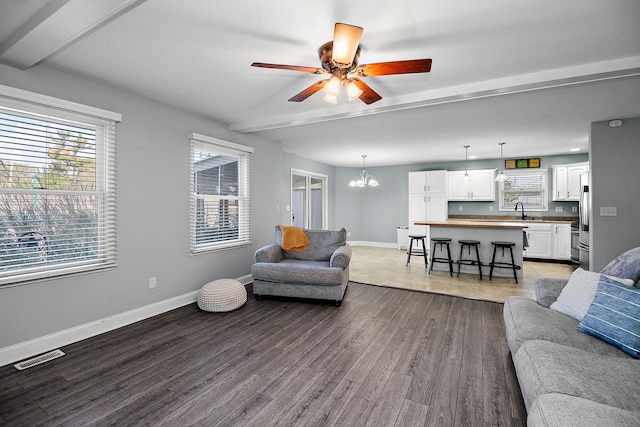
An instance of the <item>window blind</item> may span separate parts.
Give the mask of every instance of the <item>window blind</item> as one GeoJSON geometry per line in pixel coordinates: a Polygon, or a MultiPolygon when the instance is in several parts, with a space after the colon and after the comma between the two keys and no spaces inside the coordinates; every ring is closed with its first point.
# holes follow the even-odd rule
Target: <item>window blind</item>
{"type": "Polygon", "coordinates": [[[191,194],[190,239],[191,253],[200,253],[251,244],[250,176],[250,155],[254,149],[193,133],[191,140],[191,157],[190,180],[191,194]]]}
{"type": "Polygon", "coordinates": [[[7,95],[0,86],[0,234],[0,285],[20,284],[35,280],[116,267],[115,139],[117,114],[108,112],[103,118],[96,115],[97,109],[86,106],[87,114],[82,113],[83,105],[61,101],[69,109],[47,105],[48,97],[27,93],[26,100],[7,95]]]}
{"type": "Polygon", "coordinates": [[[546,169],[542,171],[538,170],[534,171],[506,172],[507,179],[501,183],[501,204],[500,208],[504,210],[514,209],[516,203],[521,202],[523,203],[525,210],[547,210],[546,191],[546,177],[547,173],[546,169]]]}

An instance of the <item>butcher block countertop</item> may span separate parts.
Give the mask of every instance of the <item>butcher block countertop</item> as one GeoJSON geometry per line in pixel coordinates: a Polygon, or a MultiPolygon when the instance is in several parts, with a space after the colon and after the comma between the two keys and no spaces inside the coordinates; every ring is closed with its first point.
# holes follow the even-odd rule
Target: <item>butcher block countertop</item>
{"type": "Polygon", "coordinates": [[[493,221],[471,220],[448,220],[444,221],[416,221],[415,225],[427,225],[437,227],[456,227],[479,228],[489,228],[512,229],[521,229],[528,228],[528,226],[525,222],[507,221],[493,221]]]}

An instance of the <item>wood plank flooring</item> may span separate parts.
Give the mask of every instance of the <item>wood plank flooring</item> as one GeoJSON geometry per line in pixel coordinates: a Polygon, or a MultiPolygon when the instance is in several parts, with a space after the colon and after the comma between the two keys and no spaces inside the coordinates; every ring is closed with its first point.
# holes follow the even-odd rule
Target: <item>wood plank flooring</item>
{"type": "Polygon", "coordinates": [[[246,426],[526,426],[526,414],[505,338],[501,304],[419,292],[351,283],[342,306],[285,300],[254,300],[251,295],[244,307],[229,313],[205,313],[193,304],[63,348],[66,356],[20,372],[11,366],[0,367],[0,425],[21,426],[89,425],[246,426]]]}

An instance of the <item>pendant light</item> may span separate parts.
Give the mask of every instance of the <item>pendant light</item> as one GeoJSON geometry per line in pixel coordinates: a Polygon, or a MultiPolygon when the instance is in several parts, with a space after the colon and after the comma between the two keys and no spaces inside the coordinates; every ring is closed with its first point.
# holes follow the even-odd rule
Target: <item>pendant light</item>
{"type": "Polygon", "coordinates": [[[468,173],[468,148],[471,146],[467,145],[466,145],[462,147],[466,148],[465,149],[465,169],[466,167],[465,173],[463,177],[463,180],[466,182],[470,181],[470,177],[468,173]]]}
{"type": "Polygon", "coordinates": [[[376,187],[380,184],[378,182],[372,175],[368,174],[365,168],[365,160],[368,155],[362,155],[363,161],[363,168],[359,176],[355,176],[349,183],[349,187],[376,187]]]}
{"type": "Polygon", "coordinates": [[[495,181],[500,182],[504,182],[507,178],[507,177],[502,170],[503,158],[503,146],[506,142],[502,142],[497,145],[500,145],[500,167],[499,172],[495,179],[495,181]]]}

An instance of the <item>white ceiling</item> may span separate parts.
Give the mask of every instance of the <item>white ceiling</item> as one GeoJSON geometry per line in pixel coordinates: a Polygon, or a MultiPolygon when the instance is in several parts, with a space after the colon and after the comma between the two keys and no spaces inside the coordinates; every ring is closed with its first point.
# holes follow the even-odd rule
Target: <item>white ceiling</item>
{"type": "Polygon", "coordinates": [[[361,154],[367,154],[367,166],[406,164],[465,159],[463,145],[470,145],[469,155],[491,159],[499,156],[499,142],[505,142],[505,158],[569,153],[570,148],[588,149],[589,124],[594,121],[640,116],[640,1],[564,0],[492,0],[481,2],[474,0],[328,0],[314,3],[290,0],[179,1],[169,0],[0,0],[0,62],[21,68],[47,65],[221,121],[237,132],[254,132],[281,142],[288,152],[337,166],[361,166],[361,154]],[[358,100],[350,102],[343,96],[337,106],[323,102],[320,92],[299,104],[286,100],[321,78],[312,74],[249,67],[254,61],[319,67],[317,48],[332,39],[334,22],[344,22],[364,27],[359,64],[406,59],[433,58],[431,73],[366,78],[366,82],[384,98],[368,107],[358,100]]]}

